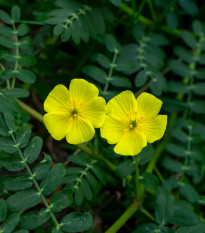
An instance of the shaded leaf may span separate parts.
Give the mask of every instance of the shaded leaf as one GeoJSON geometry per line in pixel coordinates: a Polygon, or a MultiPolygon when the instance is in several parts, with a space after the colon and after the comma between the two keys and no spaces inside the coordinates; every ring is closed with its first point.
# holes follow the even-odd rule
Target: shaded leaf
{"type": "Polygon", "coordinates": [[[9,209],[13,211],[16,211],[25,210],[35,206],[40,203],[41,199],[42,199],[38,192],[36,190],[32,189],[28,189],[16,193],[10,196],[6,201],[9,209]]]}
{"type": "Polygon", "coordinates": [[[36,229],[38,227],[42,225],[49,220],[50,216],[50,213],[46,210],[48,209],[42,209],[39,211],[31,211],[27,213],[22,215],[21,218],[19,225],[23,228],[30,230],[36,229]]]}
{"type": "Polygon", "coordinates": [[[74,212],[65,216],[61,221],[62,226],[62,230],[66,231],[67,232],[80,232],[88,230],[93,224],[93,220],[92,216],[88,213],[84,213],[84,214],[76,212],[74,212]]]}
{"type": "Polygon", "coordinates": [[[7,205],[4,199],[0,199],[0,222],[3,222],[5,220],[7,213],[7,205]]]}
{"type": "Polygon", "coordinates": [[[17,213],[12,213],[6,220],[2,225],[2,231],[6,233],[10,233],[14,230],[18,223],[20,219],[20,215],[17,213]]]}

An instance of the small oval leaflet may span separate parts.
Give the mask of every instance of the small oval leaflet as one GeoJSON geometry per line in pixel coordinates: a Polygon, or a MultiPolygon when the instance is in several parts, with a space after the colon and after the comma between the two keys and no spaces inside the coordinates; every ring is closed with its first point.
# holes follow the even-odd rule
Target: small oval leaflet
{"type": "Polygon", "coordinates": [[[25,125],[22,126],[17,135],[16,140],[16,141],[20,148],[24,148],[28,143],[31,135],[31,128],[30,126],[25,124],[25,125]]]}
{"type": "Polygon", "coordinates": [[[33,184],[32,180],[31,180],[29,175],[27,174],[21,173],[23,174],[15,175],[11,175],[5,176],[0,178],[0,187],[1,189],[12,190],[22,190],[28,188],[30,188],[33,184]]]}
{"type": "Polygon", "coordinates": [[[33,138],[29,144],[25,149],[23,153],[25,158],[28,163],[33,163],[38,157],[42,148],[43,142],[41,138],[37,136],[33,138]]]}
{"type": "Polygon", "coordinates": [[[3,222],[5,220],[7,213],[7,205],[5,201],[3,200],[5,199],[0,199],[0,222],[3,222]]]}
{"type": "Polygon", "coordinates": [[[50,213],[45,210],[48,210],[44,208],[39,211],[31,211],[21,216],[21,219],[19,224],[22,228],[30,230],[32,230],[40,226],[46,222],[50,217],[50,213]]]}
{"type": "Polygon", "coordinates": [[[2,227],[2,232],[9,233],[10,233],[14,230],[20,219],[20,215],[17,213],[12,213],[6,220],[3,224],[2,227]]]}
{"type": "Polygon", "coordinates": [[[6,201],[9,209],[13,211],[16,211],[25,210],[35,206],[40,203],[41,199],[42,199],[38,192],[36,190],[32,189],[26,189],[28,190],[21,191],[16,193],[9,197],[6,201]]]}
{"type": "Polygon", "coordinates": [[[67,232],[81,232],[89,229],[93,224],[93,220],[92,216],[88,213],[84,213],[84,214],[78,212],[74,212],[65,216],[61,221],[62,226],[62,230],[66,231],[67,232]]]}

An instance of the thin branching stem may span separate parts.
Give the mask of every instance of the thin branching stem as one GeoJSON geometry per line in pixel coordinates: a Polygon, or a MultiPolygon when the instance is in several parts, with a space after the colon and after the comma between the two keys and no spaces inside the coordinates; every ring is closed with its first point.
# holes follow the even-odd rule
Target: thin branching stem
{"type": "MultiPolygon", "coordinates": [[[[14,73],[17,73],[18,71],[19,62],[20,54],[19,48],[20,44],[18,39],[17,32],[14,21],[10,22],[12,23],[13,30],[15,42],[16,48],[15,63],[14,69],[14,73]]],[[[15,87],[16,77],[14,76],[12,80],[11,88],[14,88],[15,87]]]]}
{"type": "Polygon", "coordinates": [[[164,182],[164,179],[162,175],[157,167],[155,167],[154,170],[159,178],[161,182],[164,182]]]}
{"type": "Polygon", "coordinates": [[[145,209],[141,206],[140,211],[144,214],[150,219],[154,222],[157,223],[158,223],[154,217],[145,209]]]}
{"type": "Polygon", "coordinates": [[[30,168],[26,162],[26,159],[25,159],[21,150],[19,147],[19,146],[16,140],[12,131],[10,131],[10,134],[17,149],[21,159],[23,163],[24,163],[27,170],[36,188],[44,203],[46,207],[48,212],[50,212],[51,217],[57,229],[60,229],[61,228],[61,224],[58,223],[58,221],[55,216],[51,209],[51,208],[47,202],[45,197],[42,192],[42,190],[39,185],[35,178],[35,176],[32,172],[30,168]]]}
{"type": "Polygon", "coordinates": [[[136,20],[138,21],[139,16],[140,16],[144,6],[147,0],[143,0],[143,1],[140,6],[139,9],[138,13],[137,11],[136,20]]]}
{"type": "Polygon", "coordinates": [[[116,65],[115,63],[116,63],[117,56],[119,52],[120,51],[116,48],[115,47],[112,63],[110,64],[110,68],[107,79],[105,80],[107,80],[104,88],[103,93],[106,94],[109,86],[109,84],[112,78],[113,71],[116,65]]]}
{"type": "MultiPolygon", "coordinates": [[[[137,15],[137,12],[134,12],[133,9],[128,6],[125,3],[121,2],[120,6],[119,6],[121,10],[128,14],[128,15],[132,17],[137,15]]],[[[179,36],[180,36],[181,32],[182,31],[178,29],[172,30],[168,27],[163,25],[159,27],[161,28],[160,29],[165,32],[172,35],[179,36]]],[[[152,26],[153,24],[152,20],[151,20],[147,18],[142,15],[139,15],[138,20],[141,23],[148,26],[152,26]]]]}
{"type": "Polygon", "coordinates": [[[191,152],[192,136],[192,127],[193,129],[192,125],[188,125],[188,132],[189,130],[188,138],[187,151],[186,151],[188,154],[186,154],[185,160],[184,162],[182,174],[181,179],[181,181],[183,181],[185,177],[185,172],[187,169],[188,164],[189,160],[189,154],[191,152]]]}
{"type": "Polygon", "coordinates": [[[155,22],[157,18],[157,17],[155,13],[155,12],[152,2],[153,4],[152,0],[147,0],[147,2],[149,6],[152,17],[155,22]]]}
{"type": "Polygon", "coordinates": [[[140,186],[139,181],[139,169],[138,160],[138,156],[136,156],[138,155],[134,156],[135,164],[135,175],[136,189],[136,200],[139,200],[139,184],[140,186]]]}
{"type": "Polygon", "coordinates": [[[139,210],[140,206],[140,203],[136,202],[133,202],[131,205],[120,217],[105,233],[116,233],[127,221],[128,220],[129,220],[131,216],[133,216],[136,211],[139,210]]]}

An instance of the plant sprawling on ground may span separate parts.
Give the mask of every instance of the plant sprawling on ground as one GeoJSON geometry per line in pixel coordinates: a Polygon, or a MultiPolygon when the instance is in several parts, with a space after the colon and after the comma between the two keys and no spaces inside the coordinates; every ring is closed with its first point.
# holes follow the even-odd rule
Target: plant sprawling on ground
{"type": "Polygon", "coordinates": [[[205,3],[194,0],[111,0],[105,1],[83,0],[40,0],[27,1],[3,0],[0,3],[0,233],[47,233],[82,232],[105,233],[205,233],[205,143],[205,67],[205,3]]]}

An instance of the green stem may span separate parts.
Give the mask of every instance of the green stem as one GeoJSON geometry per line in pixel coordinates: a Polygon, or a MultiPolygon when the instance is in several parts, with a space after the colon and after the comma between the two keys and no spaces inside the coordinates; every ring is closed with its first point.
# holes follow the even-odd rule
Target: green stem
{"type": "MultiPolygon", "coordinates": [[[[189,133],[188,137],[187,152],[189,152],[190,154],[191,150],[192,134],[192,127],[190,124],[188,127],[189,133]]],[[[187,169],[189,158],[189,154],[186,154],[186,155],[183,167],[182,175],[180,180],[183,181],[185,177],[185,172],[187,169]]]]}
{"type": "MultiPolygon", "coordinates": [[[[125,3],[121,2],[120,6],[119,7],[119,8],[130,16],[134,16],[135,17],[137,16],[137,12],[134,12],[133,9],[126,5],[125,3]]],[[[146,25],[148,25],[150,26],[154,23],[149,19],[148,19],[145,17],[141,15],[139,15],[138,20],[140,22],[146,25]]]]}
{"type": "Polygon", "coordinates": [[[110,82],[112,78],[112,74],[114,69],[116,65],[115,63],[116,61],[117,56],[119,52],[120,51],[116,48],[115,47],[112,63],[110,64],[110,68],[108,76],[106,79],[107,80],[104,88],[103,93],[106,95],[109,85],[110,82]]]}
{"type": "Polygon", "coordinates": [[[7,88],[10,89],[11,88],[9,80],[8,79],[6,80],[7,84],[7,88]]]}
{"type": "Polygon", "coordinates": [[[38,112],[34,109],[29,106],[20,100],[19,99],[15,99],[19,104],[22,108],[23,110],[36,119],[42,123],[43,123],[43,115],[38,112]]]}
{"type": "Polygon", "coordinates": [[[136,2],[136,0],[131,0],[131,1],[133,12],[135,12],[137,7],[136,2]]]}
{"type": "Polygon", "coordinates": [[[137,202],[133,202],[131,205],[121,216],[105,233],[116,233],[127,221],[128,220],[129,220],[131,216],[133,216],[135,212],[139,209],[140,205],[141,204],[137,202]]]}
{"type": "MultiPolygon", "coordinates": [[[[119,8],[130,16],[132,17],[134,14],[134,17],[136,17],[138,12],[133,12],[132,8],[131,8],[124,3],[122,2],[119,7],[121,7],[119,8]]],[[[160,29],[165,32],[172,35],[180,36],[181,32],[181,30],[175,29],[177,30],[172,30],[166,26],[160,26],[160,29]]],[[[143,24],[150,26],[154,25],[153,24],[153,22],[149,19],[148,19],[145,17],[141,15],[139,15],[138,20],[140,22],[143,24]]]]}
{"type": "Polygon", "coordinates": [[[138,22],[138,19],[141,13],[146,2],[146,0],[143,0],[143,1],[140,6],[138,13],[137,11],[136,19],[138,22]]]}
{"type": "MultiPolygon", "coordinates": [[[[15,25],[15,24],[12,20],[11,24],[12,23],[13,30],[15,42],[16,47],[15,64],[14,71],[12,72],[17,73],[18,71],[19,62],[18,62],[20,57],[19,48],[19,44],[20,46],[19,41],[17,35],[17,31],[15,25]]],[[[16,77],[14,76],[12,80],[11,88],[14,88],[15,87],[16,77]]]]}
{"type": "Polygon", "coordinates": [[[161,182],[164,182],[164,179],[159,170],[156,166],[154,169],[161,182]]]}
{"type": "Polygon", "coordinates": [[[66,19],[64,24],[63,27],[66,28],[71,25],[74,20],[78,19],[78,15],[85,14],[86,11],[91,11],[91,8],[87,6],[83,6],[85,7],[83,8],[78,9],[77,13],[73,13],[71,18],[68,18],[67,21],[66,19]]]}
{"type": "Polygon", "coordinates": [[[91,169],[93,164],[94,164],[98,161],[94,160],[96,161],[91,161],[91,163],[86,165],[86,168],[82,171],[80,176],[76,178],[74,182],[75,182],[75,184],[73,188],[76,189],[80,188],[79,187],[79,183],[81,183],[83,177],[86,176],[87,172],[87,170],[88,172],[90,168],[91,169]]]}
{"type": "MultiPolygon", "coordinates": [[[[187,82],[189,82],[189,92],[187,97],[187,101],[188,105],[192,104],[191,102],[193,93],[192,92],[194,84],[194,78],[197,71],[196,72],[196,68],[197,62],[201,54],[202,50],[202,44],[204,41],[204,35],[202,34],[199,39],[197,43],[196,48],[193,52],[193,62],[189,64],[190,69],[191,73],[192,74],[190,78],[187,78],[187,82]]],[[[189,159],[189,154],[191,150],[192,136],[192,125],[188,125],[188,131],[189,131],[187,148],[187,152],[184,163],[183,168],[181,179],[179,179],[183,181],[185,177],[185,172],[187,168],[189,159]]],[[[185,118],[189,115],[190,111],[190,108],[185,112],[184,117],[185,118]]],[[[186,78],[185,79],[186,81],[186,78]]]]}
{"type": "MultiPolygon", "coordinates": [[[[157,28],[158,24],[159,26],[161,22],[164,18],[169,10],[173,7],[174,7],[174,6],[178,0],[172,0],[167,4],[166,5],[166,6],[162,12],[160,12],[160,14],[156,21],[155,22],[152,27],[152,30],[156,30],[154,29],[157,28]]],[[[167,28],[170,30],[168,27],[167,28]]]]}
{"type": "Polygon", "coordinates": [[[20,149],[14,136],[11,130],[10,132],[11,136],[16,147],[23,163],[24,163],[27,170],[31,178],[32,179],[35,186],[38,191],[38,192],[41,196],[44,203],[47,209],[48,212],[49,210],[52,219],[55,224],[57,229],[60,229],[61,227],[51,209],[51,208],[47,202],[45,197],[42,193],[42,191],[39,185],[35,179],[35,175],[32,172],[30,168],[26,162],[26,161],[21,150],[20,149]]]}
{"type": "Polygon", "coordinates": [[[138,156],[136,156],[138,155],[134,156],[135,162],[135,177],[136,181],[135,179],[136,185],[136,200],[139,200],[139,189],[140,191],[139,186],[139,169],[138,160],[138,156]]]}
{"type": "Polygon", "coordinates": [[[142,207],[141,206],[140,211],[153,221],[153,222],[158,223],[156,220],[147,210],[142,207]]]}
{"type": "Polygon", "coordinates": [[[154,8],[153,7],[152,0],[148,0],[148,3],[152,17],[154,21],[157,19],[154,8]]]}

